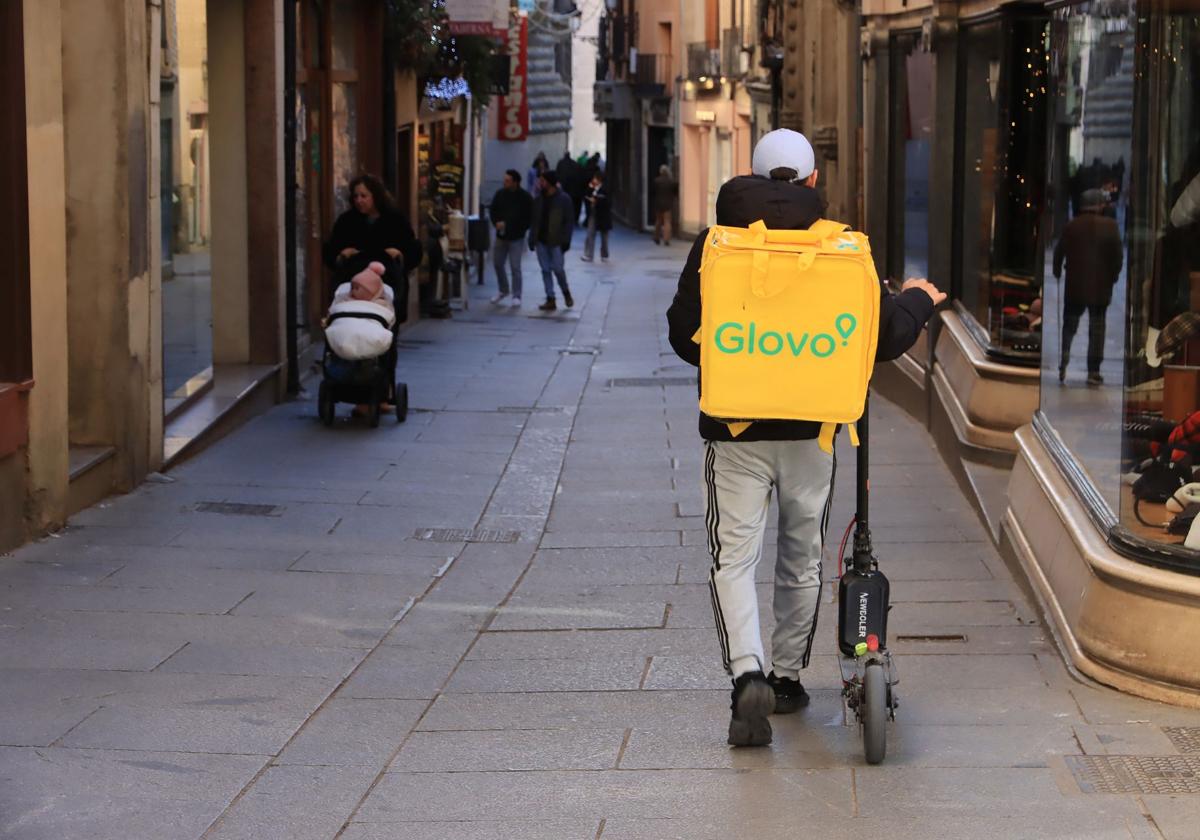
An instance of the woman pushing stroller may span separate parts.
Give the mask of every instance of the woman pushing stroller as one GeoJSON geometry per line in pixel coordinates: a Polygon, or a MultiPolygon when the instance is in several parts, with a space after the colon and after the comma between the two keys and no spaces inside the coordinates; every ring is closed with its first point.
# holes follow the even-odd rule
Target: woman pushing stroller
{"type": "Polygon", "coordinates": [[[350,208],[339,216],[323,249],[324,262],[340,283],[362,271],[373,261],[385,265],[383,281],[391,289],[398,304],[400,321],[406,320],[408,295],[407,274],[421,261],[422,249],[407,218],[399,210],[383,183],[373,175],[363,174],[351,181],[349,186],[350,208]]]}

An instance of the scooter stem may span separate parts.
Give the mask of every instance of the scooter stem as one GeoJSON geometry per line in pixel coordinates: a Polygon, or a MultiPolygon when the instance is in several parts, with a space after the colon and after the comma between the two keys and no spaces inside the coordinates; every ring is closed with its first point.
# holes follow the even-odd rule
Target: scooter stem
{"type": "Polygon", "coordinates": [[[853,567],[860,571],[866,571],[871,568],[874,561],[868,517],[869,499],[869,397],[864,403],[864,411],[857,423],[859,442],[856,452],[856,509],[855,520],[856,524],[853,543],[853,567]]]}

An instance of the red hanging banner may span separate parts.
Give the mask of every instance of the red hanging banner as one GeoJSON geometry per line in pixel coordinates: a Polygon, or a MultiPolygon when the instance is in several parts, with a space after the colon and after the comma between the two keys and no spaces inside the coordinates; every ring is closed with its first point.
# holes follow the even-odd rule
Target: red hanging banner
{"type": "Polygon", "coordinates": [[[529,111],[527,91],[527,69],[528,19],[523,15],[513,12],[508,31],[508,52],[510,56],[510,76],[509,93],[500,97],[498,140],[505,141],[522,141],[527,138],[529,131],[529,111]]]}

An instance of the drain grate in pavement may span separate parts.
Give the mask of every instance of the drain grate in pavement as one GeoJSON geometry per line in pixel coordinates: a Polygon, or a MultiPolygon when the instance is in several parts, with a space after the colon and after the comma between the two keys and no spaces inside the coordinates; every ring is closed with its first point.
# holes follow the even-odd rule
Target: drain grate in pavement
{"type": "Polygon", "coordinates": [[[1182,753],[1200,753],[1200,727],[1162,727],[1163,731],[1178,751],[1182,753]]]}
{"type": "Polygon", "coordinates": [[[282,507],[276,505],[227,502],[201,502],[196,504],[195,510],[199,512],[212,513],[224,515],[253,516],[268,517],[281,515],[282,507]]]}
{"type": "Polygon", "coordinates": [[[695,385],[697,381],[696,376],[688,377],[645,377],[615,378],[609,380],[609,388],[624,387],[642,387],[675,386],[695,385]]]}
{"type": "Polygon", "coordinates": [[[1200,793],[1200,757],[1186,756],[1064,756],[1065,760],[1081,791],[1085,793],[1190,794],[1200,793]]]}
{"type": "Polygon", "coordinates": [[[565,407],[559,406],[499,406],[496,410],[500,413],[518,413],[541,414],[560,414],[566,411],[565,407]]]}
{"type": "Polygon", "coordinates": [[[967,641],[967,637],[963,634],[899,634],[895,637],[896,641],[915,642],[951,642],[962,643],[967,641]]]}
{"type": "Polygon", "coordinates": [[[427,528],[415,530],[414,539],[439,542],[503,543],[514,543],[520,538],[520,531],[481,528],[473,529],[427,528]]]}

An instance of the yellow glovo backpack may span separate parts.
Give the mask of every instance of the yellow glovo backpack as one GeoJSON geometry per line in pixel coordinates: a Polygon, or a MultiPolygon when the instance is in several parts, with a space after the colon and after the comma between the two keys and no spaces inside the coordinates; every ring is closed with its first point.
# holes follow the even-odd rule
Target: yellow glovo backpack
{"type": "Polygon", "coordinates": [[[800,420],[821,422],[820,446],[831,453],[836,424],[848,424],[852,442],[857,445],[854,423],[861,417],[874,364],[878,334],[880,288],[867,237],[836,222],[820,219],[807,230],[769,230],[761,220],[747,228],[713,226],[706,237],[700,271],[702,325],[693,339],[701,344],[701,411],[727,424],[735,438],[755,420],[800,420]]]}

